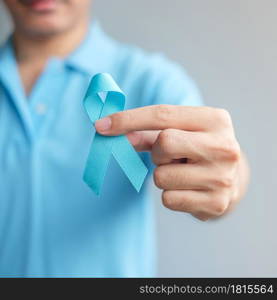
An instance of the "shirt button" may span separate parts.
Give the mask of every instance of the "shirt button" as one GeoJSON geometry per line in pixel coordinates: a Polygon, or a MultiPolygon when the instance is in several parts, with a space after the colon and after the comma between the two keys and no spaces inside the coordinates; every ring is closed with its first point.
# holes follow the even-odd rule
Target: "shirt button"
{"type": "Polygon", "coordinates": [[[42,115],[44,115],[47,111],[47,106],[43,103],[37,103],[35,109],[37,114],[42,115]]]}

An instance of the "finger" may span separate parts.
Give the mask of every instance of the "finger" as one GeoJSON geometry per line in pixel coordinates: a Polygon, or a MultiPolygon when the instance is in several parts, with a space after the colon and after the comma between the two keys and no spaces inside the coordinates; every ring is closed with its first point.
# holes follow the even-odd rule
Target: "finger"
{"type": "Polygon", "coordinates": [[[198,215],[200,214],[207,213],[210,199],[209,195],[205,192],[201,191],[189,190],[167,190],[162,192],[162,201],[164,206],[172,210],[186,212],[192,214],[198,215]]]}
{"type": "Polygon", "coordinates": [[[209,161],[209,162],[216,161],[234,162],[239,160],[241,154],[239,145],[236,141],[233,136],[229,137],[221,134],[219,135],[214,133],[186,131],[177,129],[168,129],[161,131],[152,148],[152,157],[153,161],[156,165],[165,164],[185,158],[190,162],[209,161]]]}
{"type": "Polygon", "coordinates": [[[214,186],[210,173],[208,168],[201,165],[193,164],[165,164],[157,167],[154,171],[154,181],[157,187],[164,190],[211,190],[214,186]]]}
{"type": "Polygon", "coordinates": [[[152,105],[116,113],[97,121],[94,126],[98,132],[105,135],[116,135],[125,134],[131,131],[150,130],[161,130],[169,128],[181,129],[191,131],[203,131],[215,125],[219,126],[220,124],[219,120],[224,119],[223,113],[219,109],[204,107],[194,107],[171,105],[152,105]],[[218,116],[222,114],[222,116],[218,116]]]}
{"type": "Polygon", "coordinates": [[[152,157],[153,161],[156,165],[165,164],[169,163],[175,160],[186,158],[190,160],[195,162],[205,158],[208,142],[208,137],[206,133],[198,132],[193,132],[185,131],[177,129],[167,129],[160,132],[152,148],[152,157]]]}
{"type": "Polygon", "coordinates": [[[200,219],[205,220],[209,219],[209,218],[221,216],[226,210],[228,208],[229,202],[225,199],[217,196],[210,192],[199,191],[189,190],[169,190],[162,193],[162,199],[164,206],[172,210],[187,212],[192,214],[200,219]]]}
{"type": "Polygon", "coordinates": [[[213,217],[212,215],[205,213],[194,213],[191,215],[198,219],[202,221],[207,221],[213,217]]]}
{"type": "Polygon", "coordinates": [[[137,151],[151,151],[154,144],[159,134],[159,131],[135,131],[127,134],[127,137],[137,151]]]}

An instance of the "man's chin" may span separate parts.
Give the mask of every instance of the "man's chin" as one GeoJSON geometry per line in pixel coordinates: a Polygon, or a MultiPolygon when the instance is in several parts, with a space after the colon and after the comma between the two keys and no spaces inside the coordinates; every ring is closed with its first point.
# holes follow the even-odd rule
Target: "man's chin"
{"type": "Polygon", "coordinates": [[[27,24],[25,22],[24,26],[21,27],[21,30],[23,30],[25,35],[28,35],[34,37],[40,37],[42,38],[52,36],[60,33],[64,31],[65,31],[65,26],[63,26],[54,22],[43,22],[39,21],[41,22],[34,22],[27,24]]]}
{"type": "Polygon", "coordinates": [[[60,33],[61,31],[54,29],[37,29],[35,30],[29,30],[28,33],[29,36],[35,38],[40,38],[42,39],[54,36],[60,33]]]}

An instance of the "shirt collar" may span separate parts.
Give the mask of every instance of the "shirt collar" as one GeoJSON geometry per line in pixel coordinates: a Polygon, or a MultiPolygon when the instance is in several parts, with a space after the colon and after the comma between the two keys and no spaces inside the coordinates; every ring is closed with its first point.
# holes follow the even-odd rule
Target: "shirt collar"
{"type": "MultiPolygon", "coordinates": [[[[63,60],[66,66],[77,71],[90,75],[99,72],[107,72],[110,66],[113,61],[114,55],[112,55],[115,49],[115,41],[113,40],[102,31],[101,27],[97,21],[93,21],[90,25],[87,32],[86,36],[79,46],[68,56],[63,60]]],[[[12,40],[11,35],[6,41],[3,46],[0,47],[0,65],[2,70],[8,70],[4,67],[9,61],[10,63],[12,56],[14,59],[14,53],[12,44],[12,40]]]]}
{"type": "Polygon", "coordinates": [[[94,21],[90,26],[88,30],[87,34],[85,38],[81,43],[76,50],[71,53],[65,60],[65,64],[71,68],[86,73],[90,75],[97,72],[105,72],[109,66],[112,62],[113,55],[112,54],[114,47],[115,42],[103,32],[98,22],[94,21]]]}

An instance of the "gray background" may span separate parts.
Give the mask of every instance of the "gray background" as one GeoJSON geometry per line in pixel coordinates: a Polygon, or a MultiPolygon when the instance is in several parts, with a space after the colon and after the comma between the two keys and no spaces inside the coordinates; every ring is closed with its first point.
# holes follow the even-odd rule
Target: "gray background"
{"type": "MultiPolygon", "coordinates": [[[[105,30],[119,40],[136,44],[150,51],[161,51],[184,66],[197,82],[208,105],[227,108],[232,114],[238,137],[250,161],[252,172],[251,184],[247,195],[235,212],[220,220],[203,223],[187,215],[170,211],[164,208],[156,197],[159,250],[159,276],[166,276],[272,276],[277,277],[277,239],[276,235],[277,221],[276,215],[277,205],[275,189],[277,170],[277,140],[276,136],[277,120],[276,88],[277,70],[277,0],[141,0],[137,1],[121,0],[95,0],[94,14],[100,19],[105,30]]],[[[0,6],[0,38],[3,38],[9,27],[6,16],[0,6]]]]}

